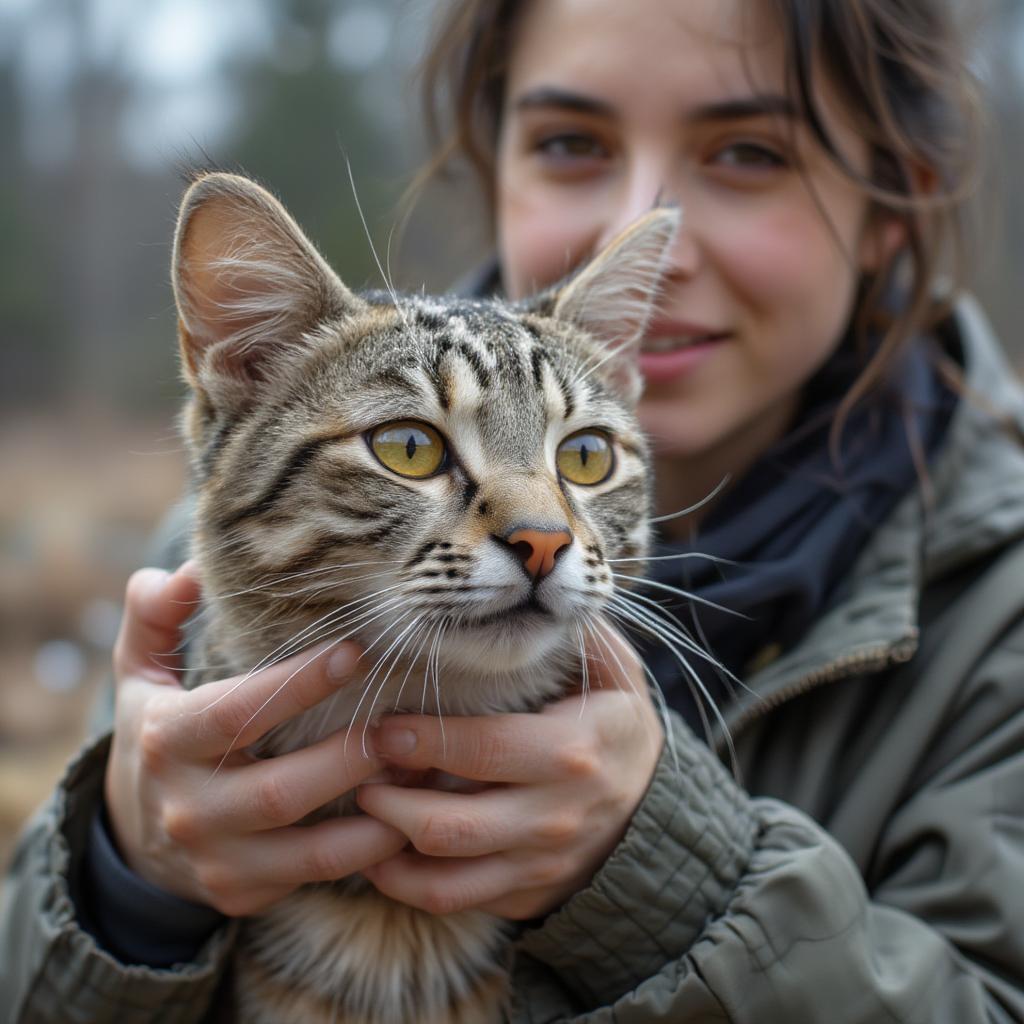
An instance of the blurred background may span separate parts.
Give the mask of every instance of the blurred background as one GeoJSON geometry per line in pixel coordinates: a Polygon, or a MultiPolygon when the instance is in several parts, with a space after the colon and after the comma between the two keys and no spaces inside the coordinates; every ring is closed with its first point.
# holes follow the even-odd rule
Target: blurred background
{"type": "MultiPolygon", "coordinates": [[[[0,0],[0,863],[21,821],[44,797],[84,733],[88,712],[107,673],[125,579],[143,561],[154,526],[183,489],[183,459],[173,420],[183,395],[176,364],[175,323],[168,271],[171,237],[184,167],[209,164],[246,171],[272,185],[348,283],[381,285],[348,180],[347,157],[375,244],[383,257],[398,219],[396,205],[425,149],[412,73],[440,0],[10,0],[0,0]]],[[[1019,366],[1024,358],[1024,340],[1018,327],[1020,283],[1024,278],[1024,197],[1018,183],[1024,162],[1024,4],[1019,0],[958,0],[977,26],[977,67],[991,90],[998,144],[987,194],[995,195],[975,261],[977,289],[1019,366]]],[[[421,204],[390,256],[399,287],[442,289],[475,264],[485,250],[474,192],[468,180],[459,179],[421,204]]]]}

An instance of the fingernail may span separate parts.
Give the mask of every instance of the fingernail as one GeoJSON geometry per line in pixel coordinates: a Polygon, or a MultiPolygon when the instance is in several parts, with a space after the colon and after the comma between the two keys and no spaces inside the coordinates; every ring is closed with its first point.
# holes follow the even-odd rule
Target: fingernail
{"type": "Polygon", "coordinates": [[[170,580],[171,574],[163,569],[155,568],[148,568],[141,571],[145,573],[145,578],[143,584],[143,588],[147,598],[151,600],[154,600],[160,597],[170,580]]]}
{"type": "Polygon", "coordinates": [[[198,562],[193,559],[189,559],[175,569],[173,575],[179,576],[184,576],[192,578],[198,582],[200,574],[198,562]]]}
{"type": "Polygon", "coordinates": [[[329,657],[327,664],[327,673],[329,678],[335,681],[346,681],[351,675],[358,657],[350,645],[343,645],[333,650],[329,657]]]}
{"type": "Polygon", "coordinates": [[[408,728],[400,727],[391,728],[383,727],[377,732],[373,743],[380,754],[402,755],[411,754],[415,750],[417,743],[417,734],[408,728]]]}

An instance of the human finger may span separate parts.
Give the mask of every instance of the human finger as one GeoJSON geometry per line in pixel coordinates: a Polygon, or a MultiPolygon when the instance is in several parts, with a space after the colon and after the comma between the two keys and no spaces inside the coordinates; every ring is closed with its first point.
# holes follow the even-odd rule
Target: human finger
{"type": "Polygon", "coordinates": [[[172,574],[157,568],[143,568],[132,575],[126,587],[124,614],[113,654],[115,677],[121,679],[129,675],[140,674],[160,683],[177,682],[175,671],[180,662],[177,652],[181,627],[198,606],[201,588],[193,563],[187,562],[172,574]]]}
{"type": "Polygon", "coordinates": [[[207,684],[183,695],[180,712],[163,724],[161,742],[169,751],[187,750],[192,757],[213,757],[248,746],[274,727],[312,708],[333,694],[351,679],[359,656],[359,647],[351,642],[331,642],[246,674],[207,684]]]}
{"type": "Polygon", "coordinates": [[[536,714],[506,714],[486,716],[446,717],[442,730],[440,720],[434,717],[411,715],[390,716],[382,720],[372,736],[373,748],[388,762],[409,769],[441,768],[460,777],[478,781],[529,784],[589,775],[594,771],[597,752],[589,738],[589,723],[581,726],[579,715],[574,723],[536,714]]]}
{"type": "Polygon", "coordinates": [[[529,847],[556,848],[570,841],[584,823],[574,807],[558,806],[548,807],[542,793],[532,787],[489,789],[473,794],[416,789],[385,784],[361,786],[356,794],[359,806],[369,814],[403,832],[418,852],[435,857],[478,857],[515,848],[529,847]]]}
{"type": "Polygon", "coordinates": [[[199,893],[192,897],[233,918],[262,912],[305,884],[339,880],[397,854],[407,842],[404,836],[385,825],[363,816],[330,819],[308,827],[297,826],[264,833],[238,842],[197,868],[196,877],[199,893]]]}
{"type": "Polygon", "coordinates": [[[561,877],[566,868],[559,855],[531,859],[520,863],[500,853],[467,860],[428,857],[417,852],[403,851],[388,859],[367,868],[363,873],[379,892],[398,901],[434,914],[448,914],[493,903],[518,890],[544,886],[549,878],[561,877]]]}
{"type": "Polygon", "coordinates": [[[266,832],[246,840],[245,866],[237,882],[239,886],[272,882],[294,885],[337,880],[348,876],[394,856],[407,845],[408,841],[404,835],[384,823],[364,815],[331,818],[310,826],[293,826],[266,832]]]}
{"type": "Polygon", "coordinates": [[[380,771],[384,765],[375,755],[363,755],[357,742],[348,744],[346,732],[342,731],[311,745],[276,757],[259,760],[235,768],[222,776],[206,801],[191,801],[186,814],[190,827],[200,833],[216,828],[224,832],[247,833],[279,828],[294,824],[324,805],[348,792],[380,771]]]}

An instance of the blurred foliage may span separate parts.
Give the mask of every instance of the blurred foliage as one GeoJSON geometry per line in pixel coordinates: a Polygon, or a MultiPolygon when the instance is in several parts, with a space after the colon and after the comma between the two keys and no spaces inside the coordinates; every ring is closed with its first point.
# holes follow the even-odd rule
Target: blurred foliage
{"type": "MultiPolygon", "coordinates": [[[[168,262],[174,219],[186,169],[211,165],[251,173],[279,195],[345,279],[355,286],[382,284],[349,182],[347,160],[382,262],[386,262],[396,203],[418,158],[418,125],[405,86],[435,0],[222,0],[215,6],[196,0],[156,0],[143,6],[126,0],[0,0],[0,255],[0,400],[3,410],[92,406],[128,415],[171,410],[181,397],[168,262]],[[133,58],[159,18],[186,9],[197,20],[182,38],[196,51],[216,36],[213,65],[191,82],[188,111],[226,111],[220,123],[201,118],[192,138],[164,124],[167,94],[183,87],[133,58]],[[338,58],[338,29],[346,15],[378,27],[364,45],[349,38],[349,63],[338,58]],[[109,39],[100,46],[96,26],[106,23],[109,39]],[[141,122],[144,138],[127,141],[126,124],[138,134],[141,122]]],[[[1020,357],[1024,344],[1017,329],[1020,278],[1024,271],[1024,201],[1014,179],[1024,150],[1022,82],[1024,25],[1021,0],[987,0],[993,12],[982,35],[996,109],[1003,202],[983,237],[981,294],[1006,342],[1020,357]]],[[[432,199],[403,242],[404,262],[391,253],[399,283],[437,287],[459,277],[472,260],[475,207],[465,194],[432,199]]]]}
{"type": "Polygon", "coordinates": [[[191,170],[213,167],[250,173],[279,195],[343,277],[355,286],[381,283],[348,177],[350,160],[359,199],[384,261],[391,215],[415,157],[406,137],[365,98],[374,73],[398,93],[406,70],[384,53],[377,69],[348,69],[329,53],[332,26],[346,9],[370,7],[392,21],[410,6],[402,0],[376,0],[372,5],[321,0],[251,0],[246,10],[268,26],[264,46],[226,46],[210,84],[209,103],[225,106],[234,116],[217,137],[180,145],[164,142],[159,124],[149,124],[154,152],[166,152],[166,159],[140,165],[127,150],[123,131],[134,101],[161,86],[141,79],[125,58],[146,15],[145,8],[125,7],[122,44],[97,55],[89,22],[106,0],[39,0],[5,23],[0,4],[0,137],[11,141],[0,152],[0,402],[7,412],[40,405],[99,406],[129,414],[172,408],[180,398],[169,266],[170,244],[178,199],[191,170]],[[44,159],[32,154],[29,135],[44,107],[34,100],[18,45],[47,20],[71,35],[70,53],[53,53],[57,97],[48,97],[54,123],[71,122],[65,153],[44,159]]]}
{"type": "Polygon", "coordinates": [[[357,287],[367,284],[377,272],[357,208],[356,195],[368,218],[376,221],[395,201],[403,185],[401,156],[358,101],[355,77],[336,70],[326,54],[327,26],[333,5],[330,0],[290,0],[278,3],[275,11],[276,35],[305,51],[302,72],[268,66],[250,59],[231,68],[236,90],[246,99],[246,118],[231,147],[232,164],[258,178],[285,200],[290,210],[343,279],[357,287]],[[357,191],[354,197],[346,162],[351,163],[357,191]]]}

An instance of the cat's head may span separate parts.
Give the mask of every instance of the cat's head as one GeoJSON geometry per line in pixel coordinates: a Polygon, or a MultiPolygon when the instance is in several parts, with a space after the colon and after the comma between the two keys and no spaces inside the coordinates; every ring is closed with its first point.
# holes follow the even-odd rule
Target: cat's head
{"type": "Polygon", "coordinates": [[[568,281],[523,304],[354,292],[341,282],[279,203],[258,185],[233,175],[212,174],[197,180],[184,197],[175,243],[174,272],[183,365],[193,393],[185,418],[197,497],[195,549],[215,612],[220,648],[237,671],[279,647],[284,654],[315,641],[351,634],[395,664],[432,651],[441,665],[489,673],[533,669],[579,642],[616,591],[613,569],[631,570],[647,549],[650,487],[646,444],[633,415],[640,388],[632,347],[644,329],[678,222],[676,209],[656,209],[625,231],[568,281]]]}

